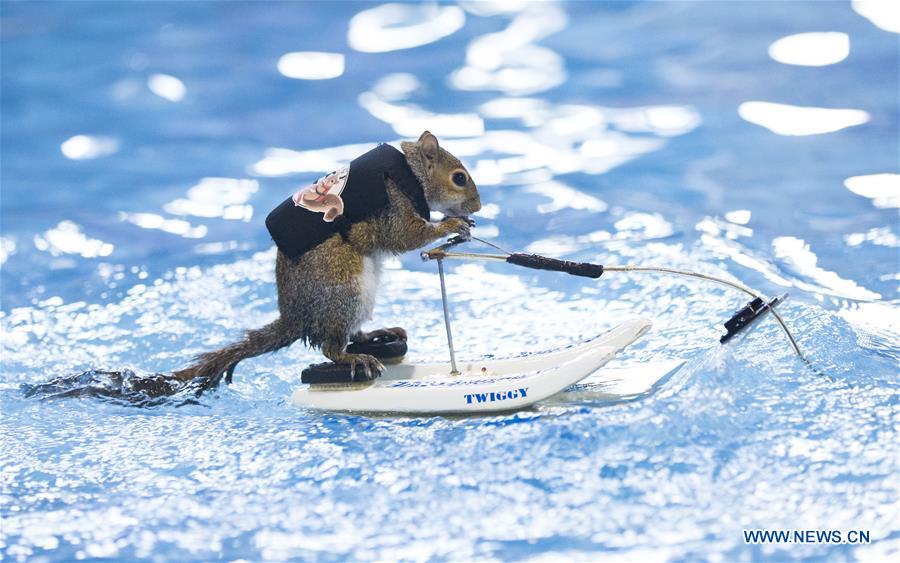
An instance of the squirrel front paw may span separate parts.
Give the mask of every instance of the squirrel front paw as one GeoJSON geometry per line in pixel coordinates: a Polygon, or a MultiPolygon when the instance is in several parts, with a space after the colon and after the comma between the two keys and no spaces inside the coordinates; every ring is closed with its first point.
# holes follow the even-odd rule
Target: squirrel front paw
{"type": "Polygon", "coordinates": [[[469,219],[460,217],[447,217],[440,222],[439,227],[442,236],[446,236],[452,234],[457,234],[461,236],[465,239],[469,239],[471,235],[471,224],[469,219]]]}

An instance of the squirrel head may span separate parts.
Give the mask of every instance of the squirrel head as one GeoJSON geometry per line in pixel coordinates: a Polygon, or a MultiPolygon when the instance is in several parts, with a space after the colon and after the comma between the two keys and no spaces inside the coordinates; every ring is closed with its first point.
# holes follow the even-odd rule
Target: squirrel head
{"type": "Polygon", "coordinates": [[[437,138],[426,130],[416,142],[402,142],[401,147],[412,170],[423,186],[424,194],[431,210],[440,212],[450,216],[466,216],[481,209],[480,195],[469,173],[457,158],[439,146],[437,138]]]}

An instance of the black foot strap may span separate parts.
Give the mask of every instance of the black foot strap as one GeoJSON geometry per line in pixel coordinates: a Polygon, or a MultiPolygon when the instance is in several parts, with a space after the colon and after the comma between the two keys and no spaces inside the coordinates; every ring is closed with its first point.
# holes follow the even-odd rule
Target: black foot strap
{"type": "Polygon", "coordinates": [[[350,364],[338,364],[330,362],[325,363],[314,364],[303,370],[301,374],[301,383],[306,384],[323,384],[363,382],[370,381],[365,375],[363,366],[357,365],[355,378],[352,373],[350,364]]]}
{"type": "Polygon", "coordinates": [[[347,346],[347,352],[353,354],[365,354],[373,356],[380,360],[392,360],[403,357],[407,353],[408,347],[406,341],[394,334],[387,334],[374,337],[364,342],[356,342],[352,343],[347,346]]]}
{"type": "MultiPolygon", "coordinates": [[[[357,364],[355,377],[352,375],[350,364],[337,364],[330,362],[312,365],[302,371],[300,380],[304,384],[318,384],[366,382],[363,366],[357,364]]],[[[383,361],[397,360],[405,355],[408,349],[406,341],[394,334],[386,334],[374,337],[364,342],[351,343],[347,348],[347,352],[353,354],[367,354],[383,361]]]]}

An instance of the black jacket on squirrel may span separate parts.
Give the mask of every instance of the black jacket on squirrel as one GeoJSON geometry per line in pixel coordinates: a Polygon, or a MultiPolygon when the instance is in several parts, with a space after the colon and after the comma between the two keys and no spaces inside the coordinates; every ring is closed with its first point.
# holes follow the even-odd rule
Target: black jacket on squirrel
{"type": "Polygon", "coordinates": [[[280,251],[295,261],[306,252],[322,243],[335,234],[340,234],[346,238],[352,224],[368,219],[387,209],[389,205],[386,182],[389,177],[409,199],[418,214],[426,220],[430,218],[430,211],[421,184],[408,165],[405,155],[391,145],[382,144],[350,162],[348,177],[334,181],[338,188],[331,191],[333,200],[337,202],[342,213],[332,218],[327,214],[328,204],[321,203],[328,194],[328,188],[322,185],[323,179],[284,201],[269,214],[266,220],[266,226],[280,251]]]}

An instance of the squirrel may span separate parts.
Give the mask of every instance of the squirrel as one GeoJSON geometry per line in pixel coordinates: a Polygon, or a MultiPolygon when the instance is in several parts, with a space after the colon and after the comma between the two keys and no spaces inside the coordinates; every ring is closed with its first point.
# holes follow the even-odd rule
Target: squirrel
{"type": "MultiPolygon", "coordinates": [[[[175,379],[186,382],[199,378],[203,389],[216,387],[224,376],[229,383],[237,362],[286,347],[299,340],[314,348],[320,348],[325,357],[337,364],[349,364],[354,379],[359,366],[365,379],[374,379],[385,369],[373,355],[347,353],[348,344],[390,334],[406,341],[406,331],[398,327],[363,332],[361,324],[372,317],[383,258],[419,248],[440,238],[455,234],[468,238],[471,224],[467,216],[481,209],[480,196],[470,174],[457,157],[440,147],[437,137],[425,130],[416,142],[401,142],[401,152],[388,145],[380,145],[399,160],[391,169],[403,168],[406,172],[395,174],[376,170],[387,194],[382,209],[363,211],[356,222],[342,221],[343,216],[335,217],[335,210],[344,211],[344,203],[332,187],[336,176],[347,177],[344,171],[332,173],[285,202],[291,213],[316,214],[316,223],[335,222],[338,232],[323,235],[323,241],[294,257],[287,255],[291,251],[275,237],[275,229],[269,227],[279,247],[276,255],[275,272],[280,318],[260,328],[247,331],[243,339],[217,350],[199,355],[189,367],[173,373],[175,379]],[[306,205],[323,193],[323,186],[338,199],[316,207],[306,205]],[[430,221],[427,211],[441,212],[446,216],[439,222],[430,221]],[[409,183],[418,192],[411,198],[409,183]],[[326,213],[325,219],[315,212],[326,213]],[[401,181],[404,173],[409,180],[401,181]]],[[[356,159],[350,166],[351,181],[348,189],[358,190],[352,179],[358,165],[356,159]]]]}

